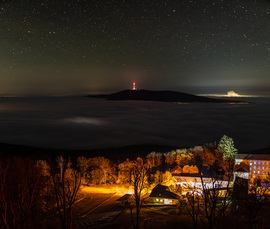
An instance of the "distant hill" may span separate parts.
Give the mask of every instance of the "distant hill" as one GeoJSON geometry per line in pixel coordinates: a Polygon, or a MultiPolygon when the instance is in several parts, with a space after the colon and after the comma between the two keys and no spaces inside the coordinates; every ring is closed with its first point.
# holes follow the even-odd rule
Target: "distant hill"
{"type": "Polygon", "coordinates": [[[217,99],[194,95],[175,91],[163,91],[141,90],[124,90],[119,92],[118,92],[107,95],[88,95],[88,97],[101,98],[106,98],[109,100],[135,100],[152,101],[171,102],[188,103],[192,103],[196,102],[201,103],[246,103],[246,102],[231,100],[217,99]]]}

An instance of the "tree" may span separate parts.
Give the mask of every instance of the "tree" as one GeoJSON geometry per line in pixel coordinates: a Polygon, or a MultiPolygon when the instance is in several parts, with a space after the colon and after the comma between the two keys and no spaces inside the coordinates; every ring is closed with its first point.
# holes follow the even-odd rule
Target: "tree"
{"type": "Polygon", "coordinates": [[[173,177],[171,172],[169,171],[165,171],[165,173],[163,173],[162,178],[162,184],[167,186],[171,186],[173,183],[175,179],[173,177]]]}
{"type": "Polygon", "coordinates": [[[193,228],[196,229],[198,225],[199,216],[200,214],[201,204],[200,199],[201,199],[199,194],[198,193],[195,189],[195,187],[192,188],[190,192],[188,192],[186,196],[188,201],[187,200],[186,208],[188,213],[192,220],[193,224],[193,228]]]}
{"type": "Polygon", "coordinates": [[[220,164],[222,169],[224,173],[223,176],[223,180],[228,181],[226,186],[227,192],[226,191],[223,197],[223,201],[220,208],[220,215],[225,218],[226,212],[231,202],[230,199],[230,195],[231,193],[229,192],[230,186],[230,182],[234,181],[233,180],[234,174],[233,174],[235,163],[235,157],[238,151],[234,146],[234,142],[233,139],[225,135],[221,138],[217,148],[217,154],[222,155],[222,159],[220,164]]]}
{"type": "Polygon", "coordinates": [[[15,158],[0,159],[0,214],[1,212],[0,221],[0,228],[27,228],[34,227],[35,222],[33,220],[39,211],[40,201],[40,194],[43,187],[43,176],[40,169],[36,165],[34,161],[30,158],[25,158],[13,157],[15,158]]]}
{"type": "Polygon", "coordinates": [[[198,166],[201,181],[202,191],[202,199],[203,205],[202,214],[208,222],[208,226],[210,229],[215,228],[219,228],[221,221],[224,217],[230,204],[230,185],[233,178],[233,168],[231,160],[223,158],[223,152],[217,149],[216,145],[211,144],[204,146],[203,152],[196,154],[196,158],[198,166]],[[220,202],[219,197],[221,197],[220,190],[221,186],[226,187],[225,193],[222,197],[223,199],[221,203],[220,202]],[[207,168],[207,171],[209,178],[204,178],[202,172],[203,168],[207,168]],[[224,181],[224,177],[226,180],[224,181]]]}
{"type": "Polygon", "coordinates": [[[115,179],[115,166],[110,160],[103,157],[96,157],[90,159],[89,164],[90,165],[92,181],[97,184],[99,184],[104,183],[106,186],[107,181],[114,181],[115,179]],[[103,179],[99,179],[102,177],[103,177],[103,179]]]}
{"type": "Polygon", "coordinates": [[[162,154],[160,153],[153,152],[149,153],[146,157],[151,167],[156,167],[162,164],[162,154]]]}
{"type": "Polygon", "coordinates": [[[76,199],[79,189],[81,185],[81,173],[75,169],[71,168],[71,164],[70,160],[64,159],[62,156],[57,158],[57,164],[51,162],[49,163],[50,167],[50,174],[52,179],[55,195],[56,202],[58,210],[62,223],[62,229],[72,229],[72,207],[76,199]]]}
{"type": "Polygon", "coordinates": [[[171,152],[167,152],[163,154],[165,157],[165,163],[172,165],[175,161],[176,159],[176,152],[174,151],[169,151],[171,152]]]}
{"type": "Polygon", "coordinates": [[[77,158],[77,166],[82,175],[82,184],[87,184],[89,179],[87,179],[88,177],[88,171],[90,166],[89,163],[89,159],[85,158],[87,157],[81,156],[77,158]]]}
{"type": "Polygon", "coordinates": [[[157,170],[155,174],[152,176],[154,176],[154,180],[153,185],[156,186],[157,184],[161,184],[163,181],[163,173],[158,170],[157,170]]]}
{"type": "Polygon", "coordinates": [[[262,226],[258,227],[259,221],[259,213],[261,210],[266,197],[266,193],[269,188],[269,183],[270,179],[269,175],[263,180],[259,177],[255,178],[252,184],[252,188],[249,191],[248,199],[242,203],[244,209],[247,210],[246,216],[248,220],[250,228],[253,229],[259,228],[263,228],[262,226]]]}
{"type": "Polygon", "coordinates": [[[9,164],[9,163],[2,158],[0,158],[0,218],[1,216],[0,223],[0,227],[3,228],[9,228],[8,217],[8,202],[9,202],[6,194],[7,192],[7,173],[10,165],[9,164]]]}
{"type": "Polygon", "coordinates": [[[162,184],[168,186],[172,185],[174,181],[174,179],[171,172],[169,171],[165,171],[164,173],[159,171],[158,169],[154,175],[154,181],[152,185],[155,186],[158,184],[162,184]]]}
{"type": "Polygon", "coordinates": [[[183,167],[183,173],[194,174],[199,173],[198,167],[195,165],[190,165],[192,166],[186,165],[183,167]]]}
{"type": "Polygon", "coordinates": [[[139,227],[139,219],[141,208],[145,200],[145,191],[147,190],[148,184],[148,173],[150,168],[149,164],[144,162],[142,158],[137,158],[136,162],[135,160],[131,169],[131,185],[133,189],[134,192],[132,200],[133,200],[136,210],[136,221],[134,222],[133,218],[132,207],[132,203],[128,204],[130,205],[130,209],[132,224],[134,229],[138,229],[139,227]]]}
{"type": "Polygon", "coordinates": [[[176,158],[175,162],[180,166],[182,167],[186,165],[192,165],[194,161],[194,157],[192,153],[191,154],[191,150],[183,149],[177,149],[176,152],[176,158]]]}
{"type": "Polygon", "coordinates": [[[42,218],[46,220],[46,228],[49,228],[49,221],[51,220],[52,214],[52,213],[55,214],[56,209],[55,200],[54,189],[52,181],[50,174],[50,167],[47,162],[48,161],[42,160],[38,160],[37,163],[37,167],[40,168],[42,174],[44,179],[43,180],[43,188],[41,191],[41,200],[40,206],[42,209],[42,218]]]}
{"type": "Polygon", "coordinates": [[[221,138],[221,139],[218,145],[218,150],[223,154],[223,158],[226,159],[234,159],[236,154],[237,154],[238,150],[234,147],[234,143],[233,139],[225,135],[221,138]]]}
{"type": "Polygon", "coordinates": [[[123,184],[127,184],[129,186],[131,182],[131,170],[133,166],[133,162],[128,159],[125,159],[127,160],[122,163],[118,165],[118,183],[123,184]]]}

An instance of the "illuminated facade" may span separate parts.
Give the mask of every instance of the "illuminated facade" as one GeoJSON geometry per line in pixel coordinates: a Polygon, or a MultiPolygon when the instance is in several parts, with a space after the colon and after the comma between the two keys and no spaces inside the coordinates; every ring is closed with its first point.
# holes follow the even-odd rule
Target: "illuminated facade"
{"type": "Polygon", "coordinates": [[[175,186],[179,186],[185,188],[195,188],[202,189],[202,180],[203,182],[204,187],[210,189],[218,187],[221,188],[226,188],[229,181],[229,187],[231,187],[233,186],[233,182],[232,181],[218,180],[207,177],[200,177],[199,174],[180,174],[177,176],[173,176],[176,181],[174,184],[175,186]]]}
{"type": "Polygon", "coordinates": [[[262,176],[269,175],[270,173],[270,155],[264,154],[237,154],[235,163],[236,165],[241,163],[241,162],[246,164],[249,165],[249,172],[250,178],[253,178],[258,176],[262,176]]]}
{"type": "Polygon", "coordinates": [[[163,186],[165,185],[158,184],[152,191],[149,197],[149,201],[156,204],[165,205],[176,205],[179,203],[179,199],[180,197],[176,194],[170,191],[169,190],[168,186],[163,186]]]}

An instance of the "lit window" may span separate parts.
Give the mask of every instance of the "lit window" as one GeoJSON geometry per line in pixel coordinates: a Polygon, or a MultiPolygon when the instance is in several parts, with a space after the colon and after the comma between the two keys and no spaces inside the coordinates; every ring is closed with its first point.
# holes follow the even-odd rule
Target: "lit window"
{"type": "Polygon", "coordinates": [[[261,164],[261,162],[258,162],[258,164],[261,164]]]}
{"type": "Polygon", "coordinates": [[[256,164],[256,162],[253,163],[256,164]]]}
{"type": "Polygon", "coordinates": [[[260,171],[257,172],[260,173],[260,171]]]}
{"type": "Polygon", "coordinates": [[[258,169],[262,168],[260,167],[259,165],[258,169]]]}
{"type": "Polygon", "coordinates": [[[265,167],[262,167],[262,169],[265,169],[265,167]]]}
{"type": "Polygon", "coordinates": [[[256,166],[254,166],[254,169],[256,169],[256,166]]]}
{"type": "Polygon", "coordinates": [[[156,199],[156,201],[159,201],[159,199],[156,199]]]}
{"type": "Polygon", "coordinates": [[[256,173],[256,171],[253,172],[256,173]]]}
{"type": "Polygon", "coordinates": [[[252,165],[252,162],[249,164],[252,165]]]}
{"type": "Polygon", "coordinates": [[[268,161],[267,164],[268,166],[268,161]]]}
{"type": "Polygon", "coordinates": [[[262,162],[263,166],[265,163],[266,162],[262,162]]]}

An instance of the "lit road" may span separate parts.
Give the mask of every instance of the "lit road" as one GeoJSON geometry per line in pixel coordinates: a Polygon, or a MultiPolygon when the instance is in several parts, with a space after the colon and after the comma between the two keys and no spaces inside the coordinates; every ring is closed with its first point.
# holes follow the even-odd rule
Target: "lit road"
{"type": "Polygon", "coordinates": [[[98,226],[102,223],[102,219],[103,219],[110,216],[114,214],[119,214],[121,210],[118,206],[119,202],[115,201],[122,196],[120,195],[113,194],[95,193],[90,193],[92,194],[87,194],[85,198],[82,199],[75,204],[74,203],[73,210],[74,228],[83,228],[89,226],[98,226]]]}

